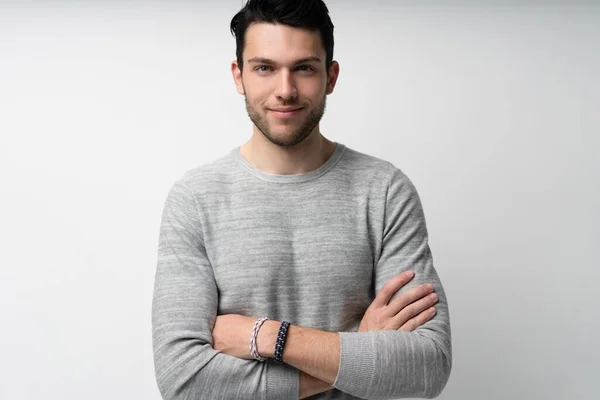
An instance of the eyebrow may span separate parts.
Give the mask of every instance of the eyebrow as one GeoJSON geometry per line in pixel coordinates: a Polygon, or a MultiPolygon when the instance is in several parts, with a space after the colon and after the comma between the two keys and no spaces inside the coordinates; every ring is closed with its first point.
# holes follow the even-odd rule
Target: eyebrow
{"type": "MultiPolygon", "coordinates": [[[[277,64],[277,62],[273,60],[267,58],[261,57],[255,57],[250,59],[246,62],[251,63],[256,63],[273,65],[277,64]]],[[[293,63],[296,65],[305,63],[310,62],[320,62],[321,60],[320,58],[315,56],[310,56],[312,57],[308,57],[297,60],[293,63]]]]}

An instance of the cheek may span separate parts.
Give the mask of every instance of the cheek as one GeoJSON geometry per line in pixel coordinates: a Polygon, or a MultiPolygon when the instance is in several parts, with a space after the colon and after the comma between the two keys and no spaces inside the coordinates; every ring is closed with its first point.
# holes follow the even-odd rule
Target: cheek
{"type": "Polygon", "coordinates": [[[246,96],[247,100],[251,105],[260,107],[261,105],[266,104],[269,98],[269,92],[267,92],[263,89],[258,90],[254,90],[246,88],[246,96]]]}
{"type": "Polygon", "coordinates": [[[307,98],[311,99],[314,103],[316,101],[320,101],[322,97],[325,93],[327,88],[326,82],[308,82],[300,88],[300,93],[307,98]]]}
{"type": "Polygon", "coordinates": [[[258,100],[267,98],[272,91],[271,84],[268,79],[260,79],[255,76],[249,75],[244,78],[244,83],[246,94],[249,99],[253,99],[258,100]]]}

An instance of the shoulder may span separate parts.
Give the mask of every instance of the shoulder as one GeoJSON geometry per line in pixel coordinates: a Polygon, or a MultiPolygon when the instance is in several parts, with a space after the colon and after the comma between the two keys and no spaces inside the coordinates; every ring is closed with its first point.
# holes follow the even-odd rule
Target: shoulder
{"type": "Polygon", "coordinates": [[[388,192],[405,191],[417,192],[412,181],[397,164],[391,161],[346,147],[344,157],[344,162],[342,167],[348,169],[361,176],[361,180],[376,183],[382,187],[388,192]]]}
{"type": "Polygon", "coordinates": [[[232,152],[228,153],[210,161],[195,166],[187,169],[176,180],[174,185],[185,187],[190,193],[201,196],[210,193],[217,193],[228,187],[236,178],[236,174],[239,170],[232,152]]]}

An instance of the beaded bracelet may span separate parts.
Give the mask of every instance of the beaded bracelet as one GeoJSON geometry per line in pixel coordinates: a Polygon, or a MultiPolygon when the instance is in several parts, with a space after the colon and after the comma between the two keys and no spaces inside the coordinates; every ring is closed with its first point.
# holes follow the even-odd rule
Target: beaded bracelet
{"type": "Polygon", "coordinates": [[[281,325],[279,331],[277,340],[275,348],[274,359],[275,363],[283,363],[282,359],[284,346],[287,333],[290,323],[285,321],[281,325]]]}
{"type": "Polygon", "coordinates": [[[265,358],[261,357],[258,353],[256,342],[257,337],[259,329],[263,323],[267,320],[268,320],[268,317],[262,317],[257,320],[254,325],[252,334],[250,342],[250,352],[253,358],[261,362],[263,362],[267,360],[267,358],[265,358]]]}

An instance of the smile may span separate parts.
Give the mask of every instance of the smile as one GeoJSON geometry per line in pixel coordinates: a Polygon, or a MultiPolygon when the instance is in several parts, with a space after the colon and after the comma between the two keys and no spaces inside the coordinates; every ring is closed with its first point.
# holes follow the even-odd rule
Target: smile
{"type": "Polygon", "coordinates": [[[298,114],[302,109],[303,108],[298,108],[300,109],[288,110],[275,110],[269,109],[276,117],[285,118],[293,117],[294,116],[298,114]]]}

